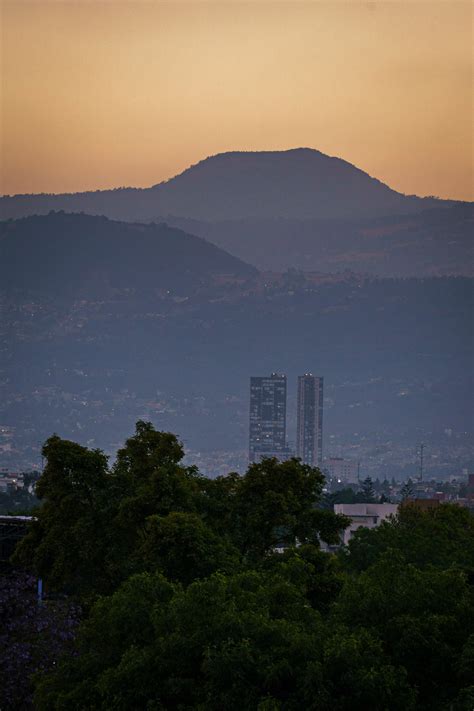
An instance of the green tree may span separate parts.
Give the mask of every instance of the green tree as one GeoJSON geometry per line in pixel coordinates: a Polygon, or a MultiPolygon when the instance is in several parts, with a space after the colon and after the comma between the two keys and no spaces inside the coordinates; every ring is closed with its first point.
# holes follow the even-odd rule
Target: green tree
{"type": "Polygon", "coordinates": [[[55,673],[38,678],[34,708],[48,710],[78,711],[83,709],[132,708],[146,708],[146,703],[141,707],[140,701],[144,696],[152,700],[155,695],[152,687],[156,682],[151,666],[151,661],[147,655],[155,638],[153,619],[155,611],[163,614],[175,592],[175,587],[160,574],[143,573],[130,578],[110,597],[98,598],[87,619],[83,622],[76,644],[77,655],[64,658],[55,673]],[[113,696],[108,693],[119,672],[125,677],[122,689],[115,688],[113,696]],[[135,655],[140,657],[140,665],[136,661],[132,670],[131,658],[135,655]]]}
{"type": "Polygon", "coordinates": [[[375,500],[375,495],[374,486],[372,480],[370,476],[367,476],[362,483],[361,489],[359,493],[361,502],[366,503],[373,503],[375,500]]]}
{"type": "Polygon", "coordinates": [[[237,492],[243,478],[238,473],[230,473],[225,476],[220,476],[215,479],[201,478],[200,483],[200,490],[202,495],[199,499],[199,511],[207,525],[218,534],[222,536],[230,536],[234,530],[236,525],[235,516],[235,501],[237,492]]]}
{"type": "Polygon", "coordinates": [[[409,478],[405,483],[400,490],[400,497],[401,501],[404,501],[409,498],[412,498],[414,494],[414,487],[411,478],[409,478]]]}
{"type": "Polygon", "coordinates": [[[135,434],[126,441],[125,446],[118,451],[116,461],[111,473],[111,497],[114,502],[114,513],[110,524],[113,540],[106,557],[106,565],[117,584],[132,574],[144,570],[149,561],[143,563],[137,553],[149,528],[149,518],[153,516],[166,516],[172,512],[193,512],[197,510],[200,493],[200,477],[194,467],[186,467],[181,464],[184,453],[181,445],[173,434],[156,430],[151,423],[140,421],[136,424],[135,434]]]}
{"type": "Polygon", "coordinates": [[[294,459],[283,463],[271,458],[251,466],[243,478],[233,474],[212,482],[201,477],[195,468],[182,466],[183,450],[175,435],[158,431],[149,423],[138,421],[135,433],[118,452],[116,462],[109,472],[105,455],[55,436],[48,440],[43,451],[47,465],[37,485],[37,495],[43,502],[29,533],[18,549],[15,560],[32,568],[44,578],[51,589],[73,592],[80,596],[109,592],[130,575],[146,570],[162,569],[173,579],[186,583],[218,569],[228,570],[230,563],[237,565],[239,552],[248,558],[263,556],[279,544],[292,545],[297,542],[318,545],[320,537],[327,542],[338,542],[341,529],[348,524],[346,519],[314,507],[320,498],[324,479],[320,472],[294,459]]]}
{"type": "Polygon", "coordinates": [[[90,450],[75,443],[53,436],[47,440],[42,451],[47,463],[43,473],[36,486],[36,495],[43,504],[34,511],[35,519],[29,527],[29,532],[16,548],[13,558],[15,563],[31,569],[53,590],[64,590],[83,595],[95,590],[105,591],[110,589],[109,581],[103,567],[104,556],[108,538],[107,531],[108,521],[105,515],[109,479],[106,456],[100,450],[90,450]]]}
{"type": "Polygon", "coordinates": [[[468,509],[454,504],[444,503],[434,508],[423,510],[415,504],[400,505],[396,518],[382,522],[376,529],[358,529],[351,538],[345,560],[351,570],[362,571],[377,561],[378,557],[390,549],[401,551],[407,561],[422,569],[430,565],[443,569],[453,566],[458,567],[470,573],[474,570],[474,517],[468,509]]]}
{"type": "Polygon", "coordinates": [[[297,459],[280,462],[274,458],[263,460],[250,466],[245,476],[238,480],[233,499],[232,526],[234,537],[243,552],[252,556],[262,556],[278,545],[293,545],[297,542],[318,544],[320,538],[329,543],[338,542],[340,533],[348,524],[346,517],[336,516],[331,512],[315,508],[321,497],[324,477],[318,469],[303,464],[297,459]]]}
{"type": "Polygon", "coordinates": [[[335,606],[334,617],[354,629],[366,630],[379,639],[395,667],[402,666],[406,668],[410,685],[418,690],[417,709],[443,709],[456,695],[459,689],[458,674],[458,664],[465,645],[474,629],[474,612],[473,595],[464,573],[458,570],[441,570],[429,567],[422,571],[406,561],[400,551],[388,550],[373,565],[356,577],[349,579],[335,606]]]}
{"type": "Polygon", "coordinates": [[[87,601],[75,652],[55,665],[55,671],[38,679],[35,708],[52,710],[115,709],[228,709],[346,711],[365,706],[376,711],[448,711],[467,711],[473,695],[474,605],[471,583],[474,570],[474,518],[468,510],[448,503],[423,512],[417,505],[402,505],[397,516],[374,529],[356,531],[346,551],[337,557],[321,552],[319,540],[336,541],[348,520],[320,507],[323,482],[321,473],[295,459],[283,463],[271,458],[250,466],[245,475],[230,474],[211,482],[182,464],[183,449],[173,434],[158,432],[148,423],[140,422],[110,471],[103,454],[54,437],[45,444],[46,469],[37,486],[42,503],[30,532],[19,547],[15,557],[44,576],[49,587],[76,593],[87,601]]]}
{"type": "Polygon", "coordinates": [[[14,562],[31,569],[44,579],[49,589],[73,593],[83,597],[111,591],[131,574],[145,569],[149,562],[136,555],[149,529],[148,519],[152,516],[165,516],[172,512],[191,512],[197,509],[201,490],[200,478],[194,468],[180,466],[184,453],[175,435],[156,431],[151,424],[140,421],[136,426],[136,432],[119,452],[113,469],[109,471],[105,455],[97,450],[91,450],[55,436],[47,441],[43,449],[46,467],[36,486],[36,494],[42,503],[27,535],[15,551],[14,562]]]}
{"type": "Polygon", "coordinates": [[[358,503],[358,494],[350,487],[345,487],[329,494],[325,494],[322,499],[321,504],[322,507],[332,510],[335,504],[349,504],[358,503]]]}
{"type": "Polygon", "coordinates": [[[336,599],[343,586],[344,578],[338,558],[321,551],[318,546],[306,544],[301,546],[287,548],[281,553],[273,553],[266,556],[260,564],[259,569],[269,575],[278,575],[297,587],[306,597],[313,608],[325,612],[336,599]]]}
{"type": "Polygon", "coordinates": [[[119,516],[123,522],[133,528],[138,523],[142,525],[148,516],[154,514],[166,515],[172,511],[192,511],[196,509],[196,497],[199,493],[199,475],[194,467],[184,467],[180,463],[184,456],[184,452],[176,436],[170,433],[157,431],[150,422],[138,421],[135,434],[127,440],[124,447],[118,451],[113,473],[116,484],[120,491],[120,501],[119,516]]]}
{"type": "Polygon", "coordinates": [[[153,515],[147,519],[143,541],[137,551],[138,567],[153,571],[159,570],[169,579],[187,585],[197,579],[206,577],[218,570],[230,572],[236,572],[240,566],[238,551],[229,544],[226,539],[219,536],[210,529],[196,513],[171,512],[166,516],[153,515]]]}
{"type": "Polygon", "coordinates": [[[457,661],[457,674],[460,690],[453,704],[453,711],[471,711],[474,703],[474,634],[471,634],[464,645],[460,656],[457,661]]]}
{"type": "Polygon", "coordinates": [[[327,708],[331,708],[337,711],[351,711],[363,708],[396,711],[410,711],[418,708],[416,704],[416,690],[409,685],[407,671],[403,665],[396,665],[387,656],[382,643],[377,634],[370,630],[336,624],[325,648],[324,681],[328,690],[328,695],[333,701],[333,705],[328,704],[327,708]]]}
{"type": "Polygon", "coordinates": [[[218,573],[185,588],[170,585],[160,574],[141,574],[130,579],[112,596],[98,600],[76,643],[78,654],[64,659],[54,674],[43,679],[38,686],[34,707],[41,711],[68,711],[77,709],[182,708],[239,711],[243,709],[275,709],[327,711],[354,709],[352,699],[365,700],[374,711],[411,709],[413,693],[407,685],[405,672],[391,663],[377,639],[366,632],[351,632],[339,624],[337,629],[327,625],[319,613],[312,609],[300,588],[275,572],[250,571],[227,577],[218,573]]]}

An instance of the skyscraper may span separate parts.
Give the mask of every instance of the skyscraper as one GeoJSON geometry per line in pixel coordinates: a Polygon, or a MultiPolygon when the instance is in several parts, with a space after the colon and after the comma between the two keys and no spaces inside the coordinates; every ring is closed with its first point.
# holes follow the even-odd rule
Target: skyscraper
{"type": "Polygon", "coordinates": [[[286,443],[286,408],[287,386],[286,376],[274,373],[266,377],[250,377],[250,411],[249,434],[249,462],[257,462],[263,457],[276,457],[280,459],[286,459],[290,456],[286,443]]]}
{"type": "Polygon", "coordinates": [[[323,378],[314,376],[309,373],[298,377],[297,410],[297,440],[296,444],[297,456],[301,458],[302,462],[314,466],[320,466],[322,461],[322,438],[323,416],[323,378]]]}

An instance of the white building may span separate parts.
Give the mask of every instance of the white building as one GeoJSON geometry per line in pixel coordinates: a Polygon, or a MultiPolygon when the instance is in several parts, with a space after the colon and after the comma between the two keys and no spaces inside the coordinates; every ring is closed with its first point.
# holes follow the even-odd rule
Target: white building
{"type": "Polygon", "coordinates": [[[390,516],[396,514],[398,510],[398,504],[382,503],[359,503],[357,504],[334,504],[334,512],[337,514],[343,514],[351,519],[351,523],[347,529],[343,532],[343,542],[346,546],[353,534],[359,527],[374,528],[390,516]]]}

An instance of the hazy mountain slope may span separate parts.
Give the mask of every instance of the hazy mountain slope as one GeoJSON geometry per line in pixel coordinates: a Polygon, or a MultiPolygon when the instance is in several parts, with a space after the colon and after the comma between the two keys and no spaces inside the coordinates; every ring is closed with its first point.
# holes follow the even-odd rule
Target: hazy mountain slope
{"type": "Polygon", "coordinates": [[[115,222],[103,217],[65,213],[51,213],[45,216],[36,216],[0,223],[0,280],[2,290],[62,295],[81,294],[87,299],[112,289],[152,290],[171,290],[175,294],[190,293],[224,274],[242,280],[256,273],[255,269],[203,239],[163,224],[135,224],[115,222]]]}
{"type": "Polygon", "coordinates": [[[137,220],[170,215],[208,220],[220,220],[252,217],[306,219],[350,219],[391,214],[407,214],[451,202],[402,195],[344,160],[328,156],[316,150],[301,148],[285,151],[253,152],[229,152],[207,158],[170,180],[146,189],[123,188],[115,190],[59,195],[21,195],[0,198],[0,214],[5,218],[45,213],[52,209],[101,214],[117,219],[137,220]]]}
{"type": "Polygon", "coordinates": [[[334,272],[348,269],[380,276],[427,276],[453,274],[470,276],[474,274],[473,238],[474,234],[474,204],[465,203],[446,208],[437,208],[405,216],[393,216],[371,219],[346,220],[245,219],[216,221],[212,222],[185,218],[167,217],[168,222],[194,234],[202,236],[262,270],[280,271],[292,267],[310,271],[334,272]]]}
{"type": "Polygon", "coordinates": [[[140,418],[150,419],[160,428],[179,433],[189,450],[247,449],[249,377],[277,370],[288,373],[289,401],[289,438],[294,439],[296,376],[309,370],[325,377],[325,444],[327,453],[332,443],[353,441],[368,451],[354,450],[366,466],[370,452],[380,446],[377,462],[389,462],[400,441],[411,457],[417,441],[440,443],[445,427],[456,433],[469,431],[472,420],[472,389],[470,383],[473,356],[472,317],[474,279],[383,280],[377,281],[350,279],[341,283],[313,283],[296,274],[288,274],[277,283],[265,283],[252,290],[236,287],[233,292],[217,286],[205,293],[198,291],[185,300],[176,300],[166,293],[119,291],[107,298],[78,295],[75,300],[41,297],[0,295],[0,431],[0,467],[39,460],[38,445],[53,432],[113,451],[140,418]]]}

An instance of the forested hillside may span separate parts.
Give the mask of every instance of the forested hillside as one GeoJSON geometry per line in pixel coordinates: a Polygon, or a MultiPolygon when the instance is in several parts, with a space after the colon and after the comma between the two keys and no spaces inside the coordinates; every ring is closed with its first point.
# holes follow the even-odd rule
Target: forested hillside
{"type": "Polygon", "coordinates": [[[56,298],[104,298],[119,290],[150,291],[193,291],[222,276],[244,279],[256,274],[257,270],[203,239],[163,224],[128,224],[82,214],[53,213],[0,223],[0,287],[3,292],[56,298]]]}

